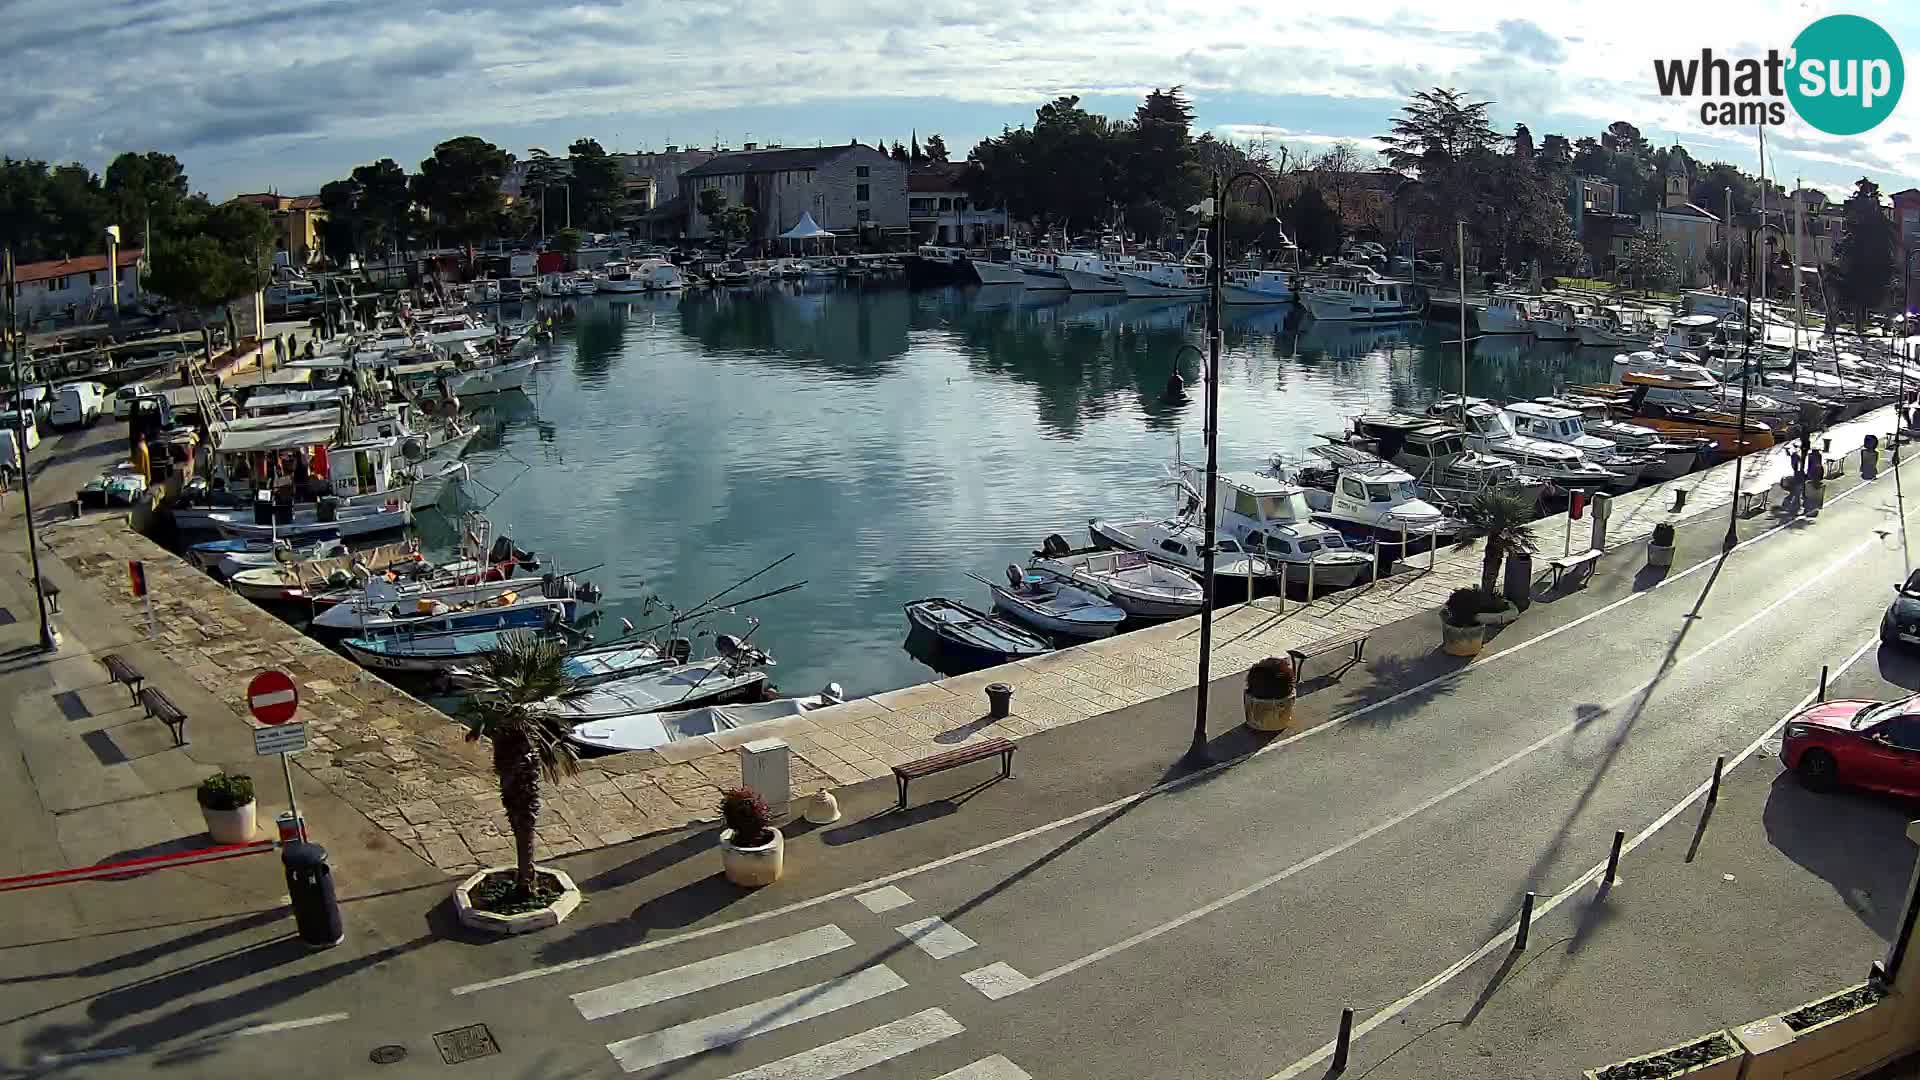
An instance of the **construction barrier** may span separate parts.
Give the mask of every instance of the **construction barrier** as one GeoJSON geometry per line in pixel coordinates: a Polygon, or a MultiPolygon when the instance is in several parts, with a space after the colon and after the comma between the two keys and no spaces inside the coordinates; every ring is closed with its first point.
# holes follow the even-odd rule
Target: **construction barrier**
{"type": "Polygon", "coordinates": [[[0,892],[14,891],[93,880],[103,880],[132,876],[153,871],[214,862],[275,851],[280,845],[277,840],[264,840],[243,844],[223,845],[94,865],[11,877],[0,877],[0,892]]]}

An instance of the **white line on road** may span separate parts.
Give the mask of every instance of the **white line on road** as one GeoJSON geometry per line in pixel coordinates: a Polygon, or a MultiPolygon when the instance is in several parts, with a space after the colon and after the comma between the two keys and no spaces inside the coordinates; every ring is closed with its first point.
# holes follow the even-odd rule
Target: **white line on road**
{"type": "MultiPolygon", "coordinates": [[[[1448,982],[1515,939],[1519,925],[1517,921],[1476,950],[1455,962],[1425,983],[1355,1026],[1350,1037],[1355,1041],[1397,1017],[1448,982]]],[[[1622,855],[1632,852],[1710,790],[1711,780],[1697,786],[1658,818],[1622,845],[1622,855]]],[[[1729,761],[1723,773],[1731,771],[1752,756],[1794,716],[1814,700],[1818,691],[1809,693],[1729,761]]],[[[1532,920],[1535,924],[1605,873],[1605,861],[1597,863],[1556,895],[1535,907],[1532,920]]],[[[1336,1045],[1331,1041],[1272,1076],[1268,1080],[1291,1080],[1331,1057],[1336,1045]]],[[[1877,634],[1870,637],[1832,673],[1833,677],[1844,673],[1878,645],[1877,634]]]]}
{"type": "Polygon", "coordinates": [[[1031,985],[1031,980],[1007,963],[998,962],[966,973],[961,977],[991,1000],[998,1000],[1023,991],[1031,985]]]}
{"type": "MultiPolygon", "coordinates": [[[[936,859],[760,913],[555,964],[538,967],[452,988],[453,996],[473,994],[727,932],[861,894],[978,857],[1169,792],[1181,790],[1240,763],[1243,759],[1233,759],[1157,784],[1150,788],[936,859]]],[[[1472,663],[1301,732],[1269,743],[1253,753],[1258,756],[1279,750],[1456,679],[1467,673],[1572,629],[1721,562],[1725,555],[1710,558],[1667,576],[1646,590],[1636,592],[1507,648],[1477,657],[1472,663]]],[[[1790,528],[1786,523],[1772,527],[1736,545],[1735,552],[1790,528]]],[[[1829,507],[1872,485],[1863,483],[1827,500],[1829,507]]]]}
{"type": "Polygon", "coordinates": [[[896,927],[897,931],[933,958],[939,960],[967,951],[975,947],[977,943],[968,936],[939,917],[931,917],[896,927]]]}
{"type": "Polygon", "coordinates": [[[1004,1056],[996,1054],[940,1076],[935,1080],[1032,1080],[1030,1075],[1004,1056]]]}
{"type": "Polygon", "coordinates": [[[633,1072],[731,1044],[888,994],[907,985],[906,981],[886,966],[876,966],[798,990],[647,1034],[607,1044],[607,1048],[625,1072],[633,1072]]]}
{"type": "Polygon", "coordinates": [[[572,1000],[585,1020],[592,1020],[648,1006],[824,956],[853,945],[854,940],[837,926],[830,925],[667,970],[572,995],[572,1000]]]}
{"type": "Polygon", "coordinates": [[[901,1019],[731,1076],[726,1080],[834,1080],[962,1033],[966,1028],[941,1008],[931,1008],[901,1019]]]}
{"type": "Polygon", "coordinates": [[[877,914],[911,904],[914,898],[896,886],[889,885],[882,888],[858,895],[855,899],[870,911],[877,914]]]}
{"type": "MultiPolygon", "coordinates": [[[[1154,939],[1229,906],[1311,868],[1417,816],[1475,786],[1569,734],[1591,723],[1593,718],[1583,715],[1550,731],[1546,735],[1467,778],[1350,837],[1273,874],[1113,944],[1031,977],[1029,986],[1043,984],[1154,939]]],[[[1861,543],[1700,648],[1679,659],[1608,704],[1609,711],[1648,691],[1671,671],[1687,665],[1720,646],[1848,564],[1868,549],[1879,546],[1876,538],[1861,543]]]]}
{"type": "Polygon", "coordinates": [[[241,1038],[318,1026],[343,1021],[349,1019],[349,1014],[343,1012],[299,1019],[250,1025],[227,1032],[211,1035],[207,1041],[222,1039],[241,1038]]]}

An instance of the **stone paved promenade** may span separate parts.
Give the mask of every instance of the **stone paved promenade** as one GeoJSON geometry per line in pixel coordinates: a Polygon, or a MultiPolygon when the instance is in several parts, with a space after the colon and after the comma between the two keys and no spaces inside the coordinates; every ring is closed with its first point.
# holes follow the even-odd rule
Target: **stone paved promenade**
{"type": "MultiPolygon", "coordinates": [[[[136,625],[145,618],[125,587],[126,559],[145,559],[160,635],[152,647],[232,712],[231,723],[247,724],[242,686],[262,666],[280,666],[299,681],[314,744],[294,762],[410,850],[450,874],[509,858],[511,846],[483,747],[465,743],[460,725],[235,595],[129,527],[123,517],[100,515],[48,527],[42,534],[49,549],[136,625]]],[[[887,776],[891,765],[992,736],[1019,738],[1196,685],[1198,618],[1158,626],[1002,667],[876,695],[810,714],[647,751],[585,761],[577,781],[550,791],[539,837],[542,857],[563,855],[714,817],[719,790],[739,779],[735,747],[776,734],[792,745],[795,793],[887,776]],[[983,687],[1002,681],[1015,687],[1014,716],[989,724],[983,687]]],[[[1451,589],[1478,581],[1480,551],[1474,546],[1414,557],[1415,568],[1304,606],[1268,598],[1217,612],[1212,670],[1216,677],[1235,674],[1261,658],[1349,629],[1371,629],[1435,611],[1451,589]]],[[[1725,511],[1732,501],[1732,463],[1615,499],[1607,545],[1611,550],[1644,538],[1657,523],[1725,511]],[[1684,513],[1670,514],[1674,487],[1690,492],[1684,513]]],[[[1863,436],[1891,430],[1892,410],[1883,410],[1825,433],[1852,473],[1863,436]]],[[[1743,486],[1758,491],[1785,470],[1785,450],[1780,448],[1744,462],[1743,486]]],[[[1563,517],[1536,523],[1543,563],[1565,543],[1563,517]]],[[[1575,523],[1574,550],[1585,547],[1588,524],[1575,523]]]]}

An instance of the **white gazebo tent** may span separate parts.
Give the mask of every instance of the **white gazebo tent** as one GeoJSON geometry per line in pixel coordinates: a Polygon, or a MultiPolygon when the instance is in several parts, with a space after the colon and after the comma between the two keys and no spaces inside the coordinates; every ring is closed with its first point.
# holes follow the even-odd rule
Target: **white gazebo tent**
{"type": "Polygon", "coordinates": [[[781,234],[779,238],[786,241],[816,241],[823,240],[831,242],[837,235],[831,231],[823,228],[816,223],[809,212],[804,212],[802,217],[792,228],[781,234]]]}

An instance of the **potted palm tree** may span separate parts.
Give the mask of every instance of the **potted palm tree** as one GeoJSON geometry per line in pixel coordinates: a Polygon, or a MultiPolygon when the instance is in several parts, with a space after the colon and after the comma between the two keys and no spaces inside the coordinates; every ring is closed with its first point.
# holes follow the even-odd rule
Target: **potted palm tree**
{"type": "Polygon", "coordinates": [[[456,889],[456,905],[465,924],[498,932],[515,933],[556,925],[578,906],[580,895],[570,878],[559,869],[535,865],[535,834],[541,808],[542,783],[558,783],[576,772],[576,759],[559,723],[541,704],[576,701],[586,690],[566,672],[562,644],[524,631],[502,635],[497,648],[485,654],[472,675],[472,693],[459,714],[467,726],[467,741],[488,740],[502,803],[515,843],[515,865],[481,870],[456,889]]]}
{"type": "Polygon", "coordinates": [[[740,787],[723,792],[720,810],[726,825],[720,835],[723,869],[728,880],[742,887],[759,887],[771,884],[782,875],[784,842],[781,832],[771,824],[768,806],[752,788],[740,787]]]}
{"type": "Polygon", "coordinates": [[[1254,664],[1247,673],[1244,693],[1245,723],[1248,728],[1261,732],[1277,732],[1285,730],[1291,723],[1296,692],[1294,665],[1290,657],[1267,657],[1254,664]]]}
{"type": "Polygon", "coordinates": [[[1498,597],[1499,579],[1503,562],[1508,562],[1507,602],[1479,615],[1479,622],[1503,626],[1518,617],[1517,604],[1529,603],[1532,583],[1530,561],[1537,548],[1530,527],[1535,515],[1536,502],[1510,491],[1488,490],[1480,493],[1460,510],[1460,515],[1469,527],[1464,535],[1468,539],[1478,538],[1484,541],[1481,591],[1489,597],[1498,597]],[[1515,560],[1521,565],[1518,573],[1511,564],[1515,560]]]}
{"type": "Polygon", "coordinates": [[[253,841],[256,828],[256,807],[254,786],[250,776],[243,774],[228,774],[222,770],[200,783],[196,794],[211,841],[218,845],[247,843],[253,841]]]}
{"type": "Polygon", "coordinates": [[[1646,556],[1646,566],[1658,568],[1670,568],[1673,561],[1675,541],[1675,529],[1671,523],[1662,522],[1655,525],[1648,546],[1646,556]]]}
{"type": "Polygon", "coordinates": [[[1443,632],[1443,651],[1450,655],[1470,657],[1478,654],[1483,646],[1485,629],[1478,619],[1484,605],[1481,590],[1474,587],[1463,587],[1452,591],[1441,610],[1441,620],[1443,632]]]}

